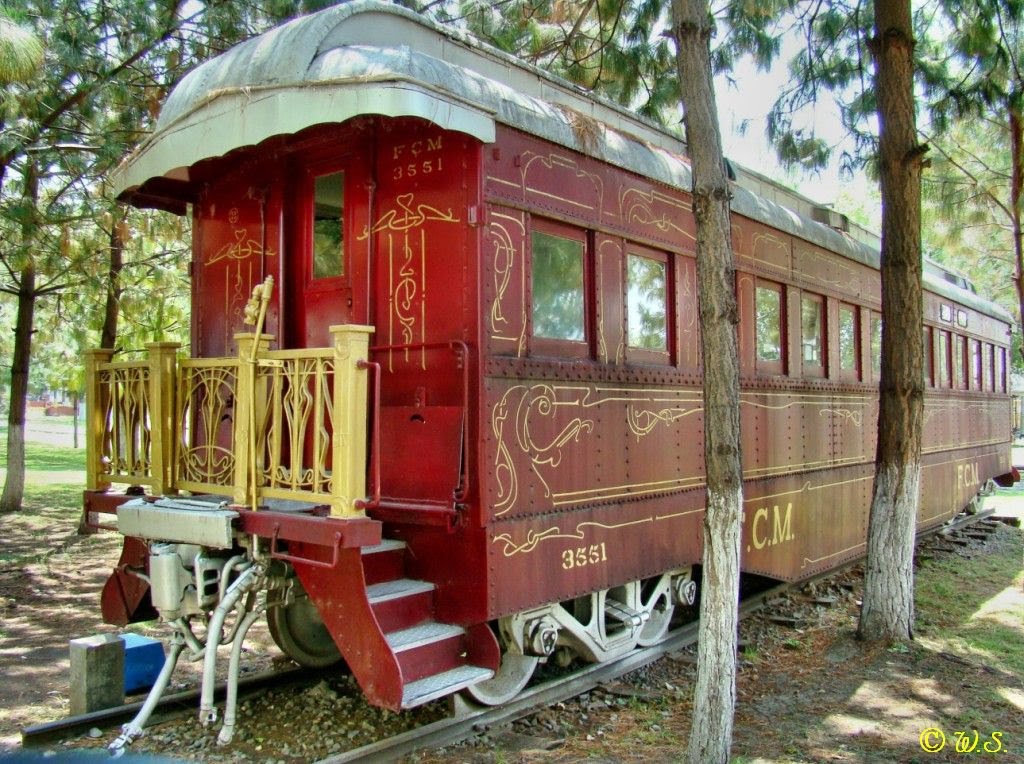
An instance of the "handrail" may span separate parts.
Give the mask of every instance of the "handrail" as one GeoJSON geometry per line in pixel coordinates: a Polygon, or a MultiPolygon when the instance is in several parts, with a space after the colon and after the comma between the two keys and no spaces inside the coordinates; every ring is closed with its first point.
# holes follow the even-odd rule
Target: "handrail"
{"type": "Polygon", "coordinates": [[[371,440],[370,469],[372,488],[369,499],[357,499],[354,504],[357,509],[365,510],[379,507],[381,500],[380,439],[381,378],[382,372],[381,364],[377,362],[359,361],[356,366],[361,369],[373,370],[374,376],[373,398],[374,402],[374,419],[371,440]]]}
{"type": "Polygon", "coordinates": [[[336,568],[338,564],[343,537],[341,532],[335,531],[332,545],[333,551],[332,559],[330,563],[279,551],[278,542],[281,529],[280,524],[274,523],[270,549],[271,558],[291,563],[299,563],[319,568],[332,569],[336,568]]]}

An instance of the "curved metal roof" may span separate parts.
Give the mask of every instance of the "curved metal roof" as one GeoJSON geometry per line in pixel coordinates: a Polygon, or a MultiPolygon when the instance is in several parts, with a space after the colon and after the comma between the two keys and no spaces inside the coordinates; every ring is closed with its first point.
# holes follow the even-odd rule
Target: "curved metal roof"
{"type": "MultiPolygon", "coordinates": [[[[190,72],[170,93],[151,136],[116,170],[112,178],[116,193],[129,197],[149,179],[189,180],[189,169],[194,163],[318,124],[339,123],[358,115],[415,116],[472,136],[485,143],[494,142],[496,121],[688,192],[692,178],[682,139],[616,105],[484,44],[458,30],[443,27],[404,8],[377,0],[354,0],[291,21],[236,46],[190,72]]],[[[812,201],[742,168],[731,206],[737,212],[876,268],[879,263],[877,236],[854,226],[853,237],[811,219],[812,201]]],[[[1013,320],[1000,308],[926,270],[925,283],[933,291],[1007,321],[1013,320]]]]}

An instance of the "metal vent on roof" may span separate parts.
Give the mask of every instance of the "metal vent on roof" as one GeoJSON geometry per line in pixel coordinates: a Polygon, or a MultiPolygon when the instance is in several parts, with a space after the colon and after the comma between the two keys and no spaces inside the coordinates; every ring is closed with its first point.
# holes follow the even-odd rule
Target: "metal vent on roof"
{"type": "Polygon", "coordinates": [[[823,206],[812,206],[811,216],[813,220],[845,233],[848,233],[850,229],[849,218],[845,215],[829,207],[823,206]]]}

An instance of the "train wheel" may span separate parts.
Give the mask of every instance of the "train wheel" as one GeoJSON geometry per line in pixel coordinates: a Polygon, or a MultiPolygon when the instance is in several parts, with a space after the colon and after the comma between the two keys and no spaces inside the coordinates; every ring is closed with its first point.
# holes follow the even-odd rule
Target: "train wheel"
{"type": "Polygon", "coordinates": [[[672,577],[668,574],[645,579],[639,582],[639,596],[641,608],[651,614],[644,624],[637,639],[637,644],[643,648],[654,644],[663,638],[669,627],[674,611],[673,596],[671,588],[672,577]]]}
{"type": "Polygon", "coordinates": [[[267,620],[270,633],[275,642],[282,651],[300,665],[310,668],[321,668],[333,665],[342,659],[339,651],[313,603],[306,596],[290,603],[270,608],[267,613],[267,620]]]}
{"type": "Polygon", "coordinates": [[[502,650],[501,663],[495,676],[489,680],[470,686],[465,691],[471,698],[484,705],[492,706],[501,705],[514,699],[523,689],[531,678],[540,659],[539,657],[522,655],[509,649],[509,642],[504,636],[504,629],[498,633],[502,650]]]}

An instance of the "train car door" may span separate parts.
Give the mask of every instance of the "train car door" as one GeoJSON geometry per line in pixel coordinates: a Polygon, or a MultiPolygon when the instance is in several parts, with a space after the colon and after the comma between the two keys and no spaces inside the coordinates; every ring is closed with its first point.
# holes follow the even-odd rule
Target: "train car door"
{"type": "Polygon", "coordinates": [[[290,219],[292,257],[287,259],[285,278],[288,288],[289,303],[285,329],[285,344],[290,347],[327,347],[331,345],[329,326],[350,323],[368,323],[367,265],[370,185],[369,166],[365,159],[353,153],[334,158],[303,162],[298,168],[295,193],[290,219]]]}

